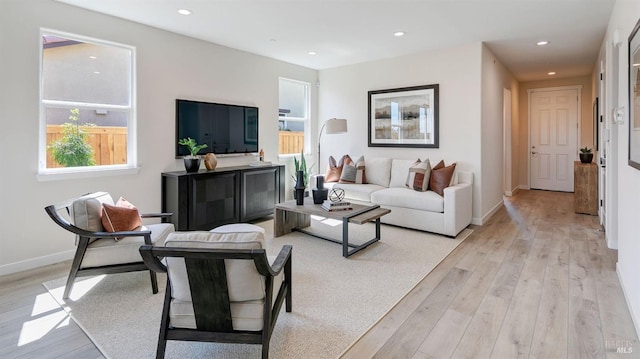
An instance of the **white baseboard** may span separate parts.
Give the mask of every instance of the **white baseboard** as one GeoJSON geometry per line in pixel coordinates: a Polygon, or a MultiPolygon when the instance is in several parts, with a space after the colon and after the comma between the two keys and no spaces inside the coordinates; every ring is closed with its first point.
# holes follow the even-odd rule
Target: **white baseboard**
{"type": "Polygon", "coordinates": [[[526,190],[530,190],[530,189],[529,185],[520,185],[516,188],[519,189],[526,190]]]}
{"type": "Polygon", "coordinates": [[[518,186],[513,189],[509,191],[505,191],[504,195],[509,196],[509,197],[515,195],[518,191],[521,188],[518,186]]]}
{"type": "Polygon", "coordinates": [[[65,261],[73,258],[76,250],[71,250],[69,251],[61,252],[50,255],[39,257],[17,262],[12,263],[0,266],[0,276],[15,273],[40,267],[65,261]]]}
{"type": "Polygon", "coordinates": [[[634,308],[631,304],[631,298],[629,298],[628,293],[625,287],[623,279],[623,275],[621,273],[620,266],[616,262],[616,271],[623,293],[630,315],[636,331],[636,333],[640,333],[640,317],[634,312],[634,308]]]}
{"type": "Polygon", "coordinates": [[[481,218],[473,217],[471,223],[475,225],[482,225],[494,214],[504,205],[504,201],[501,201],[495,205],[490,211],[481,218]]]}

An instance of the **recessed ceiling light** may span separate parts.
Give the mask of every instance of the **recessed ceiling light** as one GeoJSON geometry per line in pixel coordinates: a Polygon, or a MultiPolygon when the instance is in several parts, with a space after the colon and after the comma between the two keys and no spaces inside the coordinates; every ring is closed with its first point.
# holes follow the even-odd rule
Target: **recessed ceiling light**
{"type": "Polygon", "coordinates": [[[549,41],[544,40],[546,41],[541,41],[537,42],[537,45],[540,46],[548,45],[549,43],[549,41]]]}
{"type": "Polygon", "coordinates": [[[98,57],[94,56],[89,56],[90,59],[95,59],[98,57]]]}
{"type": "Polygon", "coordinates": [[[100,72],[99,71],[95,71],[92,73],[96,74],[100,74],[100,72]]]}
{"type": "Polygon", "coordinates": [[[553,72],[548,72],[548,75],[556,75],[556,72],[552,71],[553,72]]]}
{"type": "Polygon", "coordinates": [[[310,51],[309,50],[308,55],[315,55],[318,53],[314,51],[310,51]]]}
{"type": "Polygon", "coordinates": [[[405,34],[405,32],[403,31],[398,31],[394,33],[394,36],[399,37],[404,36],[405,34]]]}
{"type": "Polygon", "coordinates": [[[191,13],[191,11],[187,9],[179,9],[178,12],[179,14],[183,15],[187,16],[185,15],[190,15],[191,13]]]}

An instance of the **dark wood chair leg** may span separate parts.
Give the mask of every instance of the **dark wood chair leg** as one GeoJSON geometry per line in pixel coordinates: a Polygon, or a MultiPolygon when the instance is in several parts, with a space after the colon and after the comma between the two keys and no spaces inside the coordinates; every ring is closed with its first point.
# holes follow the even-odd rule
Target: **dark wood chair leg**
{"type": "Polygon", "coordinates": [[[150,276],[152,288],[152,293],[157,295],[158,291],[157,276],[155,272],[151,270],[150,271],[150,276]]]}
{"type": "Polygon", "coordinates": [[[286,312],[291,312],[292,310],[292,270],[291,257],[288,258],[290,259],[286,262],[284,270],[284,280],[287,286],[286,301],[285,306],[286,304],[286,312]]]}
{"type": "Polygon", "coordinates": [[[78,272],[80,268],[83,258],[88,246],[89,240],[88,238],[80,237],[76,251],[67,280],[65,288],[63,295],[63,299],[68,299],[78,272]]]}
{"type": "Polygon", "coordinates": [[[167,280],[166,285],[164,302],[158,341],[156,357],[157,359],[161,359],[165,357],[166,344],[167,332],[169,324],[169,313],[171,298],[171,287],[169,281],[169,277],[167,274],[167,280]]]}

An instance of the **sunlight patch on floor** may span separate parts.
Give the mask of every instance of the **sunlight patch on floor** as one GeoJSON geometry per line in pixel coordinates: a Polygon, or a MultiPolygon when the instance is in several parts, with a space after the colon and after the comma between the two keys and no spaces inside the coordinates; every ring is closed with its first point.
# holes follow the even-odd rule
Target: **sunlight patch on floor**
{"type": "Polygon", "coordinates": [[[326,225],[334,227],[342,224],[342,221],[340,220],[333,219],[320,216],[316,215],[311,215],[311,217],[312,219],[320,222],[326,225]]]}
{"type": "Polygon", "coordinates": [[[59,307],[57,310],[51,313],[23,323],[17,345],[22,346],[31,343],[40,339],[53,330],[59,328],[69,325],[69,317],[68,313],[59,307]]]}
{"type": "MultiPolygon", "coordinates": [[[[86,294],[94,287],[104,279],[106,275],[99,275],[99,276],[84,278],[86,279],[76,279],[73,286],[71,293],[68,300],[76,301],[81,298],[86,294]]],[[[62,298],[64,290],[64,285],[50,290],[50,291],[55,298],[62,298]]]]}

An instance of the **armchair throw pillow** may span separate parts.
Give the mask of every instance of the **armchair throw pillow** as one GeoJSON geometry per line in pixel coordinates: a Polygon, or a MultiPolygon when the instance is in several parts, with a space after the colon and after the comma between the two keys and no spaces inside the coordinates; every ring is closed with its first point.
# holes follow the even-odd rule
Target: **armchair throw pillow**
{"type": "MultiPolygon", "coordinates": [[[[138,209],[132,204],[125,199],[121,197],[115,205],[104,203],[102,207],[102,223],[106,231],[109,232],[129,231],[139,229],[142,225],[142,221],[138,209]]],[[[115,238],[118,240],[122,238],[115,238]]]]}

